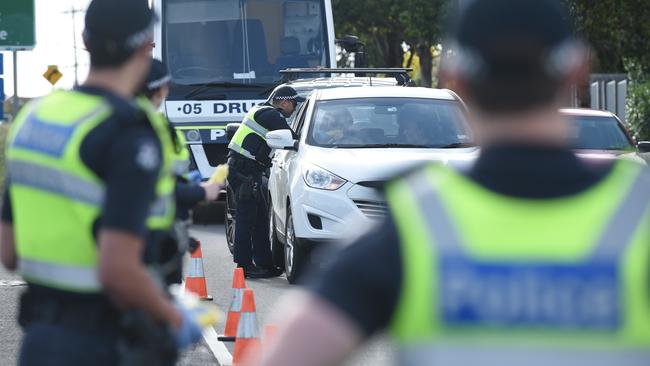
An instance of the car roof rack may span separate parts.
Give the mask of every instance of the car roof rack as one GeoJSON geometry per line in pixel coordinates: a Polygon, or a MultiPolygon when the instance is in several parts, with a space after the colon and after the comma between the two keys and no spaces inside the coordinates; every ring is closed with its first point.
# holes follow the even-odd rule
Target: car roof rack
{"type": "Polygon", "coordinates": [[[358,77],[368,77],[371,85],[372,85],[372,76],[366,74],[377,75],[379,74],[392,75],[400,86],[408,86],[411,82],[410,74],[408,74],[414,70],[411,68],[290,68],[279,71],[282,76],[282,82],[288,82],[300,79],[300,76],[306,74],[346,74],[353,73],[358,77]]]}

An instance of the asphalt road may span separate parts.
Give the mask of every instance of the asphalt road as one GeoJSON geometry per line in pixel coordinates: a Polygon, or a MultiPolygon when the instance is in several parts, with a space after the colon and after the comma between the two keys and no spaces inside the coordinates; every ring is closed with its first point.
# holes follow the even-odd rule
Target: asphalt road
{"type": "MultiPolygon", "coordinates": [[[[204,268],[207,282],[208,292],[214,299],[213,303],[223,311],[227,311],[230,299],[230,291],[234,266],[232,258],[226,246],[223,224],[205,226],[197,225],[192,228],[192,234],[201,241],[204,260],[204,268]]],[[[18,296],[23,287],[18,277],[0,269],[0,366],[9,365],[15,365],[21,338],[21,332],[15,321],[18,296]]],[[[260,280],[247,280],[246,285],[254,290],[258,319],[261,330],[266,325],[278,299],[294,287],[289,285],[284,277],[260,280]]],[[[392,364],[393,350],[384,337],[379,337],[371,342],[350,359],[347,365],[375,365],[379,366],[392,364]]],[[[219,365],[205,341],[198,345],[184,354],[179,365],[219,365]]],[[[225,318],[215,328],[217,334],[223,333],[225,318]]],[[[226,344],[228,350],[232,353],[233,349],[232,344],[226,344]]]]}

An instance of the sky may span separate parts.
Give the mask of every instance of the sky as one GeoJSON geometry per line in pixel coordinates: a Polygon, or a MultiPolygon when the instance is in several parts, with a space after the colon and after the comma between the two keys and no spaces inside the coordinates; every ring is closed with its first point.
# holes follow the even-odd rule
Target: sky
{"type": "MultiPolygon", "coordinates": [[[[56,85],[56,88],[71,88],[74,84],[74,68],[73,25],[71,15],[63,13],[73,7],[84,11],[89,4],[90,0],[35,0],[36,34],[36,47],[31,51],[18,51],[18,96],[23,97],[34,97],[46,94],[53,89],[50,83],[42,76],[47,69],[48,65],[57,65],[63,74],[63,76],[56,85]]],[[[84,22],[84,12],[76,13],[77,56],[80,65],[78,75],[81,83],[87,74],[89,61],[87,53],[84,49],[81,36],[84,22]]],[[[5,92],[7,99],[14,94],[13,81],[13,64],[11,52],[1,52],[4,56],[4,68],[5,92]]]]}

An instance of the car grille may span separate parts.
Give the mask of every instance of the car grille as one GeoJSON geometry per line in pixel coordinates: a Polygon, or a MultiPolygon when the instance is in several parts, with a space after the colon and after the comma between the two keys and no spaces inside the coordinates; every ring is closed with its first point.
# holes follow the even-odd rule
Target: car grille
{"type": "Polygon", "coordinates": [[[388,208],[386,202],[367,201],[355,200],[354,202],[359,209],[370,219],[381,219],[387,216],[388,212],[388,208]]]}

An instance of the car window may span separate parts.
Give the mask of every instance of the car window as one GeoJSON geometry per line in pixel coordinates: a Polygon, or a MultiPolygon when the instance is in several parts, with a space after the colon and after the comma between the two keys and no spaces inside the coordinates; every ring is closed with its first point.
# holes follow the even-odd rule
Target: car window
{"type": "Polygon", "coordinates": [[[287,122],[293,131],[296,131],[296,128],[299,120],[305,108],[304,107],[306,103],[307,102],[302,102],[304,103],[299,103],[296,108],[296,112],[292,114],[288,119],[287,117],[287,122]]]}
{"type": "Polygon", "coordinates": [[[297,135],[300,135],[304,125],[305,125],[305,120],[309,106],[309,100],[307,100],[307,101],[303,103],[303,107],[301,111],[301,115],[297,118],[298,122],[297,127],[294,131],[295,131],[297,135]]]}
{"type": "Polygon", "coordinates": [[[458,101],[439,100],[422,98],[360,98],[340,100],[321,101],[316,104],[311,123],[308,144],[325,147],[406,147],[435,148],[469,146],[473,146],[473,138],[458,101]]]}
{"type": "Polygon", "coordinates": [[[572,132],[573,145],[575,149],[612,150],[629,150],[633,149],[633,145],[629,140],[624,131],[618,122],[614,117],[593,117],[581,116],[573,119],[573,127],[572,132]]]}

